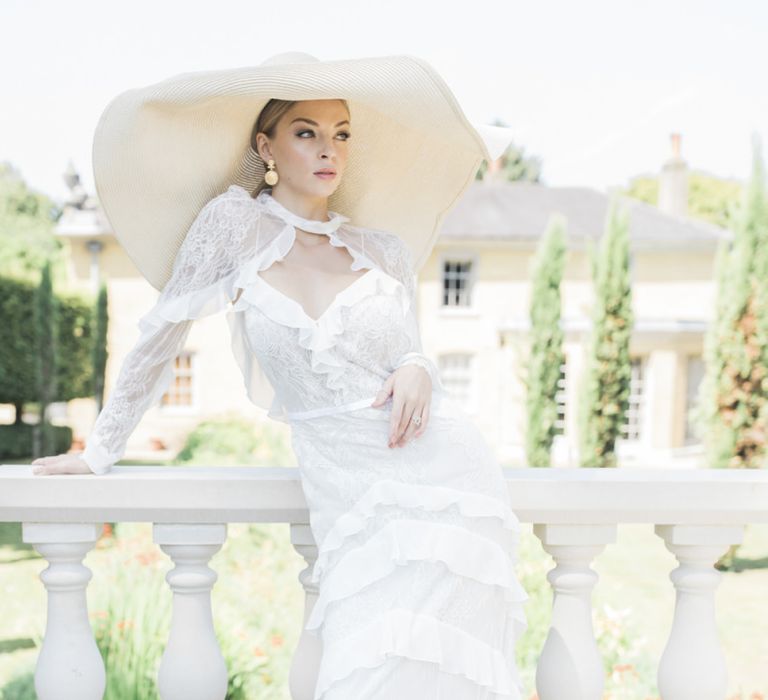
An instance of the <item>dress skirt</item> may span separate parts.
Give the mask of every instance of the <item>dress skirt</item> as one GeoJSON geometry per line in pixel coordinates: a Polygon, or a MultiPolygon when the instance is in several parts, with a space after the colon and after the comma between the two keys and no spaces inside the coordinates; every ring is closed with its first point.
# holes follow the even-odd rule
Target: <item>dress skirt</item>
{"type": "Polygon", "coordinates": [[[519,700],[525,693],[515,660],[515,643],[528,625],[523,605],[528,596],[514,574],[520,525],[511,508],[503,472],[481,433],[452,398],[435,392],[425,433],[400,447],[388,447],[391,398],[379,408],[370,408],[373,397],[362,408],[338,409],[324,416],[313,412],[290,415],[292,445],[296,454],[318,554],[311,578],[320,592],[306,622],[306,630],[320,638],[323,651],[313,700],[519,700]]]}

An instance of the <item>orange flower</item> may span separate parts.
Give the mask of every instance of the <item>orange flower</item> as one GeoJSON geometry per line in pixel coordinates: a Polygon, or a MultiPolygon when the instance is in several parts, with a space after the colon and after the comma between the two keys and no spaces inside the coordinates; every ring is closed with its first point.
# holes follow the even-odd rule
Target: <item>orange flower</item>
{"type": "Polygon", "coordinates": [[[145,552],[140,552],[134,555],[134,559],[139,562],[143,566],[148,566],[155,563],[162,558],[162,555],[155,550],[150,550],[145,552]]]}

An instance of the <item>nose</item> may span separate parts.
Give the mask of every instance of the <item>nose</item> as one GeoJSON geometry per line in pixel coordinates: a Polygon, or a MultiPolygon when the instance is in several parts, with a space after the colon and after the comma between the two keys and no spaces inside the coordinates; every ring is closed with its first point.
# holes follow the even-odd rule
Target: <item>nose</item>
{"type": "Polygon", "coordinates": [[[327,159],[331,157],[335,156],[335,145],[332,138],[323,141],[321,146],[320,153],[321,158],[327,159]]]}

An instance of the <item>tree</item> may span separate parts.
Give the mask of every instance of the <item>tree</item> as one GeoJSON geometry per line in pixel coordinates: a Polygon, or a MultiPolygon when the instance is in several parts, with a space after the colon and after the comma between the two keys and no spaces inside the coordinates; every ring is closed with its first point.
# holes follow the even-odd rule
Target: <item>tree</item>
{"type": "Polygon", "coordinates": [[[104,396],[106,364],[108,358],[107,341],[108,319],[108,296],[106,283],[102,282],[99,289],[95,312],[95,325],[93,343],[93,392],[96,404],[96,410],[97,414],[101,412],[103,406],[104,396]]]}
{"type": "MultiPolygon", "coordinates": [[[[541,162],[539,158],[526,156],[523,148],[511,143],[500,157],[498,165],[498,170],[493,173],[492,178],[497,180],[539,182],[541,175],[541,162]]],[[[483,161],[475,176],[476,180],[485,180],[489,178],[489,164],[483,161]]],[[[498,119],[494,121],[494,126],[509,126],[498,119]]]]}
{"type": "MultiPolygon", "coordinates": [[[[689,175],[688,216],[693,219],[698,219],[723,228],[728,227],[731,219],[731,211],[737,204],[742,194],[742,187],[740,183],[731,179],[725,179],[705,173],[693,171],[689,175]]],[[[633,178],[628,188],[621,194],[658,206],[659,178],[639,176],[633,178]]]]}
{"type": "Polygon", "coordinates": [[[57,304],[51,281],[51,265],[47,262],[42,269],[41,280],[36,292],[33,316],[36,329],[37,347],[35,351],[35,358],[37,393],[39,401],[39,419],[33,441],[33,458],[51,454],[54,450],[54,437],[47,416],[48,405],[56,400],[57,390],[56,382],[57,376],[58,314],[57,304]]]}
{"type": "Polygon", "coordinates": [[[757,468],[765,465],[768,425],[768,194],[759,138],[754,135],[752,174],[732,221],[733,243],[721,242],[716,259],[717,301],[713,320],[704,339],[705,376],[700,388],[697,407],[694,415],[705,446],[708,462],[711,467],[757,468]]]}
{"type": "Polygon", "coordinates": [[[561,367],[565,360],[563,349],[563,331],[561,327],[561,296],[560,289],[567,250],[565,238],[566,219],[560,214],[554,215],[539,245],[533,262],[532,281],[532,294],[530,304],[531,338],[531,349],[528,367],[526,404],[527,408],[526,450],[528,465],[537,467],[549,466],[551,447],[556,433],[557,405],[556,398],[561,367]]]}
{"type": "Polygon", "coordinates": [[[595,293],[592,330],[588,347],[587,365],[582,390],[579,416],[580,456],[581,466],[598,467],[616,467],[615,444],[619,437],[629,403],[631,371],[629,352],[631,333],[634,320],[631,305],[631,283],[629,269],[629,215],[625,208],[619,211],[617,196],[610,201],[606,229],[601,240],[599,257],[592,262],[595,293]]]}
{"type": "Polygon", "coordinates": [[[0,274],[37,282],[42,268],[47,261],[52,261],[52,275],[57,284],[66,281],[66,268],[63,246],[53,232],[53,226],[63,213],[50,198],[30,189],[13,166],[4,161],[0,165],[0,274]]]}

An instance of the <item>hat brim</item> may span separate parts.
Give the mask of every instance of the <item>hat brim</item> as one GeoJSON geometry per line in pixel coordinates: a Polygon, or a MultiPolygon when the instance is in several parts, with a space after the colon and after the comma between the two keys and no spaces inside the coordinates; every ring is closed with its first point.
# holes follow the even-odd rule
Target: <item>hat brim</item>
{"type": "Polygon", "coordinates": [[[443,219],[471,184],[483,160],[495,159],[511,141],[511,130],[488,126],[476,127],[469,122],[449,87],[428,63],[410,54],[349,60],[288,63],[179,74],[155,84],[121,93],[108,104],[96,127],[93,145],[93,168],[98,197],[115,235],[138,268],[154,287],[161,290],[171,274],[174,257],[196,215],[207,202],[235,183],[253,191],[263,178],[263,164],[250,147],[251,130],[259,112],[270,99],[296,100],[343,99],[349,103],[352,135],[347,164],[337,190],[329,197],[328,208],[349,217],[354,225],[391,231],[402,237],[412,251],[416,269],[422,266],[432,249],[443,219]]]}

